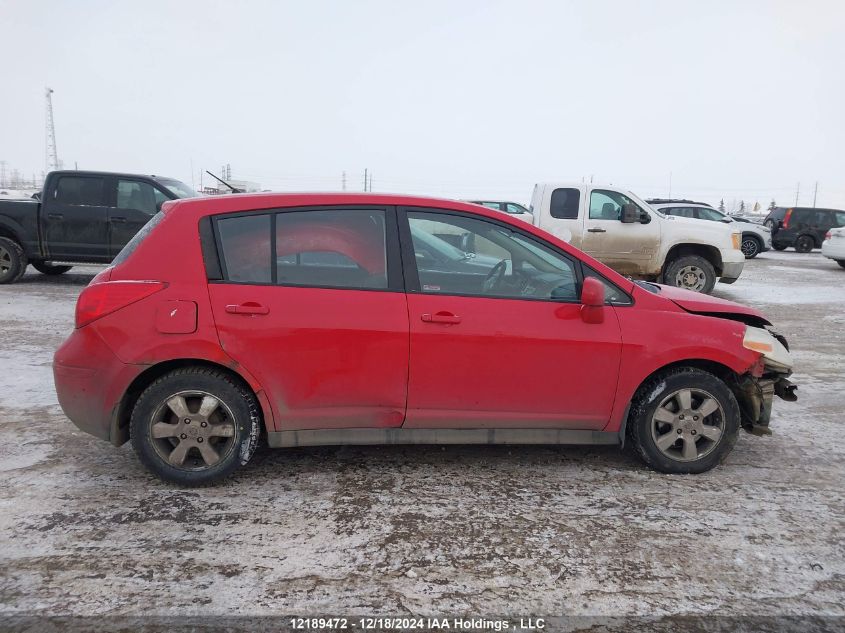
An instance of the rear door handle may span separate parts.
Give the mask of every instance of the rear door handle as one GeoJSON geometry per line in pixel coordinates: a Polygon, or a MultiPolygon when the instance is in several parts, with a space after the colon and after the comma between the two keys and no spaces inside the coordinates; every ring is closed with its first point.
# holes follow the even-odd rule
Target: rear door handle
{"type": "Polygon", "coordinates": [[[63,219],[63,214],[59,213],[48,213],[48,218],[57,220],[59,219],[63,219]]]}
{"type": "Polygon", "coordinates": [[[463,319],[459,316],[446,311],[442,311],[435,314],[426,313],[421,315],[421,321],[426,322],[448,324],[459,324],[463,319]]]}
{"type": "Polygon", "coordinates": [[[233,314],[250,315],[264,315],[269,314],[269,308],[256,302],[246,302],[239,305],[234,304],[226,305],[225,309],[227,313],[233,314]]]}
{"type": "Polygon", "coordinates": [[[111,218],[112,223],[124,223],[126,222],[126,218],[121,216],[116,216],[111,218]]]}
{"type": "Polygon", "coordinates": [[[606,232],[606,230],[601,228],[590,228],[586,231],[593,233],[602,233],[606,232]]]}

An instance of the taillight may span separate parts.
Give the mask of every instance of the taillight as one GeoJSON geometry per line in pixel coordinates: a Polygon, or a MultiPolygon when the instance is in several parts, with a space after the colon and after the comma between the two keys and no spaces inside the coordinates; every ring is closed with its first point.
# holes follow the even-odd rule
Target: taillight
{"type": "Polygon", "coordinates": [[[832,239],[832,233],[829,231],[825,234],[824,239],[825,241],[831,239],[832,239]]]}
{"type": "Polygon", "coordinates": [[[782,224],[782,228],[787,229],[789,226],[789,221],[793,212],[793,209],[788,209],[785,214],[782,224]]]}
{"type": "Polygon", "coordinates": [[[96,320],[143,299],[165,288],[167,284],[160,281],[108,281],[89,285],[83,290],[77,301],[75,317],[75,327],[80,328],[96,320]]]}

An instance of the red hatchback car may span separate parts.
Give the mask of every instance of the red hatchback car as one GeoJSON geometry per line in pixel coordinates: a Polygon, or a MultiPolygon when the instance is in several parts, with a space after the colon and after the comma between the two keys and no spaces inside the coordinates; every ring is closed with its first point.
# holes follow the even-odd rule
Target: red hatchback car
{"type": "Polygon", "coordinates": [[[352,444],[623,444],[628,441],[648,465],[667,473],[699,473],[718,465],[735,444],[739,428],[767,434],[773,395],[795,400],[787,342],[758,311],[708,296],[626,278],[555,237],[521,221],[472,204],[406,196],[362,194],[260,194],[171,201],[81,293],[76,308],[76,329],[55,354],[54,371],[59,403],[79,429],[119,446],[130,439],[143,464],[163,479],[187,485],[215,482],[247,463],[263,436],[271,447],[352,444]]]}

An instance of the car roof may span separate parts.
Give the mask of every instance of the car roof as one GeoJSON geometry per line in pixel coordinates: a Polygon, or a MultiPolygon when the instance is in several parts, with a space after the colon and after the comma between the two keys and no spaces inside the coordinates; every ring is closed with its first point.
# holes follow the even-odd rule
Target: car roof
{"type": "Polygon", "coordinates": [[[179,199],[165,203],[163,208],[166,212],[193,213],[199,216],[294,207],[359,205],[426,207],[465,211],[500,220],[501,213],[474,203],[448,199],[400,194],[361,193],[349,192],[313,192],[277,193],[242,193],[179,199]]]}
{"type": "Polygon", "coordinates": [[[713,209],[712,205],[706,203],[683,199],[647,199],[644,201],[653,206],[676,206],[680,204],[687,206],[695,206],[713,209]]]}
{"type": "Polygon", "coordinates": [[[47,175],[68,175],[85,176],[89,175],[100,176],[108,176],[134,178],[145,178],[158,180],[162,179],[178,181],[179,179],[168,176],[148,174],[128,173],[106,171],[86,170],[54,170],[47,175]]]}

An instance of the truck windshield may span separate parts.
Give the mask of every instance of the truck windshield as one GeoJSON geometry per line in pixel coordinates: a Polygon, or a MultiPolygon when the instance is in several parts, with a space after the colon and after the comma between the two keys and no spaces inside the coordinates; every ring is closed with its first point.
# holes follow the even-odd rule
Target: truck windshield
{"type": "Polygon", "coordinates": [[[189,186],[175,179],[163,178],[157,178],[156,181],[166,188],[178,198],[187,198],[198,197],[198,194],[189,186]]]}

